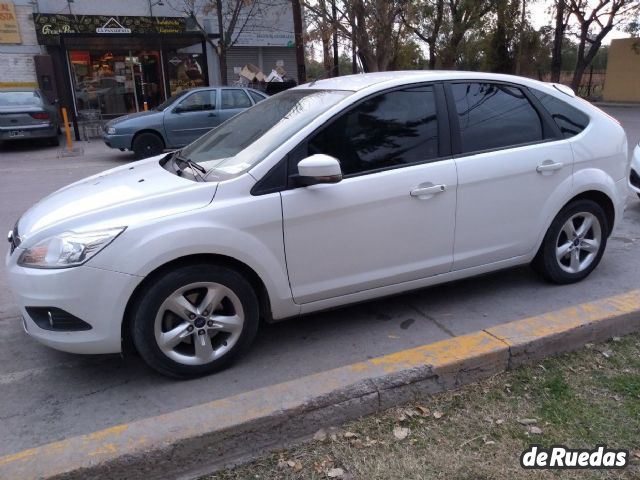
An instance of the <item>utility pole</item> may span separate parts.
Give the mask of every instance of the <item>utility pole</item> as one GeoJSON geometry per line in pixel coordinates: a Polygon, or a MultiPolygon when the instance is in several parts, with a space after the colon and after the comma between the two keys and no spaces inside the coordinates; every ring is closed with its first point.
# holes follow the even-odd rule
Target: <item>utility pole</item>
{"type": "Polygon", "coordinates": [[[294,27],[294,34],[296,54],[298,84],[306,83],[306,77],[305,54],[304,48],[303,27],[302,10],[300,0],[292,0],[292,7],[294,27]]]}

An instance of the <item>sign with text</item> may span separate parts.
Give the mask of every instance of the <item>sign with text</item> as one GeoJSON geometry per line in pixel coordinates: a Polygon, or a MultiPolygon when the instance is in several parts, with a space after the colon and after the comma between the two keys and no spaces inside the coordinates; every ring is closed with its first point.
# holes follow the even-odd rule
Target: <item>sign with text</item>
{"type": "Polygon", "coordinates": [[[21,44],[21,39],[18,22],[13,2],[0,2],[0,44],[21,44]]]}
{"type": "Polygon", "coordinates": [[[34,20],[38,39],[40,44],[58,44],[60,34],[98,34],[102,35],[125,34],[176,34],[185,32],[185,19],[181,17],[158,17],[124,16],[80,15],[46,14],[34,14],[34,20]]]}

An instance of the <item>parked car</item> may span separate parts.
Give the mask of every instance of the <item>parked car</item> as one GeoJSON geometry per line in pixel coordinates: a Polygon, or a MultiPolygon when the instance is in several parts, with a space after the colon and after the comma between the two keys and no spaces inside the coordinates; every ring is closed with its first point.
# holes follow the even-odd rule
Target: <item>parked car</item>
{"type": "Polygon", "coordinates": [[[631,189],[640,197],[640,141],[635,147],[632,159],[630,171],[629,181],[631,189]]]}
{"type": "Polygon", "coordinates": [[[49,102],[39,89],[29,88],[0,88],[0,144],[7,141],[23,139],[47,139],[54,145],[59,145],[60,123],[57,106],[49,102]]]}
{"type": "Polygon", "coordinates": [[[173,149],[185,146],[226,120],[268,97],[264,93],[248,88],[223,88],[199,88],[181,91],[170,98],[154,109],[124,116],[112,120],[106,124],[103,139],[107,146],[123,150],[132,150],[137,159],[144,158],[162,153],[166,149],[173,149]]]}
{"type": "Polygon", "coordinates": [[[232,118],[183,149],[104,172],[61,189],[26,211],[8,237],[12,245],[5,261],[28,334],[45,344],[64,351],[93,354],[113,353],[132,343],[145,361],[160,373],[181,377],[201,376],[226,366],[253,341],[261,318],[274,321],[529,263],[547,280],[563,285],[584,279],[600,262],[613,227],[622,219],[628,193],[627,174],[629,166],[626,133],[616,121],[563,87],[523,78],[496,74],[430,71],[377,73],[320,80],[277,94],[232,118]]]}

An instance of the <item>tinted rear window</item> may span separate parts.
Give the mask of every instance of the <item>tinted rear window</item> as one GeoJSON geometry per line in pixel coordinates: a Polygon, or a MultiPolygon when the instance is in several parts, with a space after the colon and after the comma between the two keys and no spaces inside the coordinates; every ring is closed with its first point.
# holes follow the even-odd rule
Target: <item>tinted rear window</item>
{"type": "Polygon", "coordinates": [[[38,106],[42,104],[41,99],[37,91],[8,91],[0,92],[0,107],[25,106],[38,106]]]}
{"type": "Polygon", "coordinates": [[[583,131],[589,123],[589,117],[585,114],[577,109],[557,98],[534,89],[529,89],[540,101],[544,107],[550,114],[566,139],[572,137],[583,131]]]}
{"type": "Polygon", "coordinates": [[[535,142],[543,140],[543,128],[541,120],[537,112],[520,89],[507,85],[487,83],[457,83],[451,85],[457,111],[462,148],[464,153],[503,148],[535,142]]]}

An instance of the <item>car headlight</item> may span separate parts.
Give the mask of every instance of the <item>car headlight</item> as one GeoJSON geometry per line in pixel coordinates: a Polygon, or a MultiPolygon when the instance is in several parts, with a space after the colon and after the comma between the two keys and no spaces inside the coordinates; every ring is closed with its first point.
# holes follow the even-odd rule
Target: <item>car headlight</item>
{"type": "Polygon", "coordinates": [[[116,132],[116,128],[114,127],[109,127],[106,129],[106,133],[110,135],[114,135],[116,132]]]}
{"type": "Polygon", "coordinates": [[[44,239],[33,246],[24,250],[18,259],[18,265],[33,268],[47,268],[51,269],[72,267],[83,264],[103,249],[124,231],[126,227],[115,228],[88,232],[67,232],[44,239]]]}

